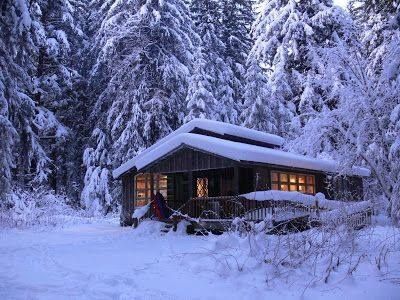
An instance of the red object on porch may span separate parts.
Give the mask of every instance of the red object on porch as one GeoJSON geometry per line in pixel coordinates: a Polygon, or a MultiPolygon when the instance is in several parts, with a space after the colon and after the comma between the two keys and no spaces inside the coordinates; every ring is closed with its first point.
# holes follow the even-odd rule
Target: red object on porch
{"type": "Polygon", "coordinates": [[[158,219],[163,220],[167,219],[170,215],[169,209],[168,208],[166,204],[165,198],[163,196],[160,192],[157,192],[155,196],[153,194],[153,206],[155,214],[155,215],[158,219]]]}

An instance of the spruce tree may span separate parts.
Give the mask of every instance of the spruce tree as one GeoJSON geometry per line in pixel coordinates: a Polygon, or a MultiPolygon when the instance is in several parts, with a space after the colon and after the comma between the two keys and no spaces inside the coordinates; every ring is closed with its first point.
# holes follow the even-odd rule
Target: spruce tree
{"type": "Polygon", "coordinates": [[[279,103],[270,98],[271,95],[268,84],[267,79],[257,61],[250,58],[247,64],[247,71],[245,77],[244,109],[241,115],[243,122],[243,126],[253,129],[274,134],[277,133],[277,124],[276,115],[278,112],[279,103]]]}
{"type": "Polygon", "coordinates": [[[244,101],[243,95],[244,93],[244,81],[246,70],[246,60],[252,46],[252,43],[250,35],[250,29],[254,20],[253,9],[252,11],[253,0],[222,0],[222,41],[225,46],[224,58],[227,64],[233,73],[233,77],[231,85],[234,93],[233,95],[235,102],[240,106],[244,101]]]}
{"type": "MultiPolygon", "coordinates": [[[[253,26],[253,31],[255,42],[252,52],[259,61],[268,71],[268,76],[272,94],[272,98],[277,100],[293,115],[301,114],[301,125],[305,124],[309,119],[315,117],[325,105],[331,106],[335,103],[326,103],[326,95],[331,91],[333,83],[321,80],[324,70],[321,65],[319,51],[333,47],[339,43],[345,44],[352,41],[354,28],[350,19],[342,9],[333,5],[331,0],[309,0],[303,1],[289,0],[285,1],[277,0],[259,1],[258,6],[259,14],[253,26]]],[[[288,123],[292,121],[290,117],[283,120],[278,129],[281,134],[289,133],[288,123]]]]}
{"type": "Polygon", "coordinates": [[[189,81],[189,85],[187,97],[187,108],[188,112],[184,120],[186,122],[187,122],[195,118],[203,118],[213,120],[217,118],[216,114],[216,110],[217,100],[214,98],[212,88],[212,79],[208,73],[206,67],[206,62],[202,55],[204,55],[200,46],[196,52],[194,64],[193,73],[189,81]]]}
{"type": "Polygon", "coordinates": [[[400,39],[399,35],[400,19],[400,5],[398,1],[388,0],[370,1],[372,0],[365,0],[356,2],[352,1],[350,4],[350,9],[354,17],[358,22],[362,30],[360,33],[362,43],[369,58],[368,73],[375,74],[389,77],[393,80],[400,76],[400,39]]]}
{"type": "Polygon", "coordinates": [[[57,192],[66,192],[70,197],[77,198],[76,186],[81,182],[80,173],[81,157],[83,140],[82,129],[86,115],[86,99],[84,94],[87,81],[80,75],[82,51],[85,38],[81,24],[84,13],[83,4],[80,0],[58,0],[54,1],[42,0],[39,3],[41,14],[39,20],[46,38],[39,48],[35,80],[36,101],[57,117],[66,128],[62,131],[56,128],[46,132],[43,144],[52,161],[49,182],[51,188],[57,192]]]}
{"type": "MultiPolygon", "coordinates": [[[[9,107],[9,93],[16,93],[14,84],[12,83],[12,79],[9,68],[13,64],[7,52],[6,54],[6,47],[4,44],[2,39],[0,37],[0,209],[4,200],[10,191],[12,182],[12,170],[15,166],[14,161],[13,148],[18,135],[16,130],[10,118],[11,111],[11,107],[9,107]]],[[[0,30],[3,24],[0,23],[0,30]]]]}
{"type": "Polygon", "coordinates": [[[14,183],[29,187],[36,184],[45,184],[50,173],[50,165],[51,159],[45,148],[45,140],[49,133],[61,133],[66,131],[52,111],[49,110],[39,98],[40,92],[37,88],[37,82],[38,60],[41,48],[46,46],[46,33],[40,21],[42,13],[39,1],[20,1],[6,0],[1,5],[0,31],[1,71],[1,82],[0,86],[2,123],[4,139],[2,147],[5,151],[2,161],[8,162],[3,166],[6,175],[2,178],[10,178],[10,168],[14,183]]]}
{"type": "Polygon", "coordinates": [[[224,55],[226,49],[222,40],[223,32],[221,9],[221,2],[214,0],[195,0],[191,2],[191,11],[193,20],[196,26],[196,29],[201,39],[201,45],[208,75],[211,79],[210,83],[212,87],[212,93],[217,102],[215,107],[216,111],[211,114],[215,115],[217,120],[232,123],[238,123],[238,104],[235,100],[234,95],[235,92],[233,86],[235,80],[233,71],[225,60],[224,55]]]}
{"type": "MultiPolygon", "coordinates": [[[[107,210],[110,205],[108,194],[114,195],[119,192],[113,189],[111,182],[111,169],[118,166],[178,127],[184,119],[185,98],[187,93],[189,77],[191,73],[194,54],[194,44],[198,44],[198,38],[193,29],[188,8],[182,0],[152,1],[136,0],[138,1],[118,1],[111,6],[101,26],[96,42],[102,46],[94,72],[107,68],[110,72],[109,82],[96,101],[92,117],[98,120],[93,131],[92,139],[85,156],[87,171],[84,190],[82,194],[82,202],[89,206],[91,199],[100,199],[98,204],[92,205],[93,214],[99,212],[98,207],[107,210]]],[[[115,207],[116,201],[111,204],[115,207]]]]}

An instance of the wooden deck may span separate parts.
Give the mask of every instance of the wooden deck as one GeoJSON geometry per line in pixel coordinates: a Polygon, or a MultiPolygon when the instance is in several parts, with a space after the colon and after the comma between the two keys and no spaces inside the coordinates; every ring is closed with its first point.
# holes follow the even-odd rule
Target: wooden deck
{"type": "MultiPolygon", "coordinates": [[[[230,228],[235,218],[240,218],[248,222],[255,222],[268,221],[270,225],[272,233],[287,231],[302,231],[316,226],[327,225],[337,226],[341,224],[345,224],[354,228],[358,229],[370,224],[372,211],[370,207],[353,213],[347,214],[320,206],[317,201],[312,205],[305,205],[294,201],[278,200],[266,200],[262,201],[256,200],[251,200],[238,196],[225,196],[221,197],[200,197],[192,198],[175,212],[175,216],[187,217],[195,226],[208,229],[226,230],[230,228]],[[325,219],[325,215],[330,217],[325,219]]],[[[347,205],[344,201],[342,205],[347,205]]]]}
{"type": "MultiPolygon", "coordinates": [[[[328,208],[320,205],[317,200],[313,204],[307,205],[295,201],[283,200],[250,200],[240,196],[223,196],[219,197],[200,197],[192,198],[174,211],[169,219],[160,221],[172,224],[175,229],[177,223],[184,219],[191,223],[191,228],[187,230],[191,232],[198,230],[223,231],[230,230],[235,219],[239,218],[245,222],[250,223],[257,223],[263,221],[268,225],[267,233],[277,234],[286,233],[292,231],[303,231],[315,227],[324,225],[334,227],[344,224],[353,228],[359,229],[371,223],[372,209],[368,206],[362,205],[356,210],[346,210],[346,206],[350,207],[355,202],[343,202],[343,206],[337,209],[328,208]]],[[[145,215],[145,218],[151,217],[151,211],[145,215]]]]}

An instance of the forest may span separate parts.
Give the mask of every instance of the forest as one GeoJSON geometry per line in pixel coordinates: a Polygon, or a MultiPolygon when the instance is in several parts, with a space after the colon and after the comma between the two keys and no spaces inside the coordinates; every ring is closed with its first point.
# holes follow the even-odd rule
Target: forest
{"type": "Polygon", "coordinates": [[[0,220],[34,220],[38,211],[61,210],[80,210],[89,216],[103,216],[118,213],[121,190],[120,184],[112,179],[112,170],[193,118],[204,118],[236,124],[282,136],[286,141],[284,149],[314,157],[335,159],[341,166],[343,172],[357,164],[371,169],[371,177],[365,180],[365,198],[373,202],[377,209],[389,216],[393,224],[400,225],[400,3],[396,0],[351,0],[345,8],[335,5],[331,0],[27,0],[0,0],[0,216],[0,220]]]}

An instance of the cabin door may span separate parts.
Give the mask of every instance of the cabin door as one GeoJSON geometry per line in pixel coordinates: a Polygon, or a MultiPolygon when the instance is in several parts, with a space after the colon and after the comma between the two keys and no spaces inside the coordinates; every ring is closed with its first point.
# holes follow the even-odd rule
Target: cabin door
{"type": "Polygon", "coordinates": [[[189,184],[188,175],[187,173],[175,173],[174,176],[174,190],[175,194],[174,201],[174,209],[177,209],[182,205],[188,201],[190,197],[189,192],[189,188],[191,188],[191,184],[189,184]]]}

